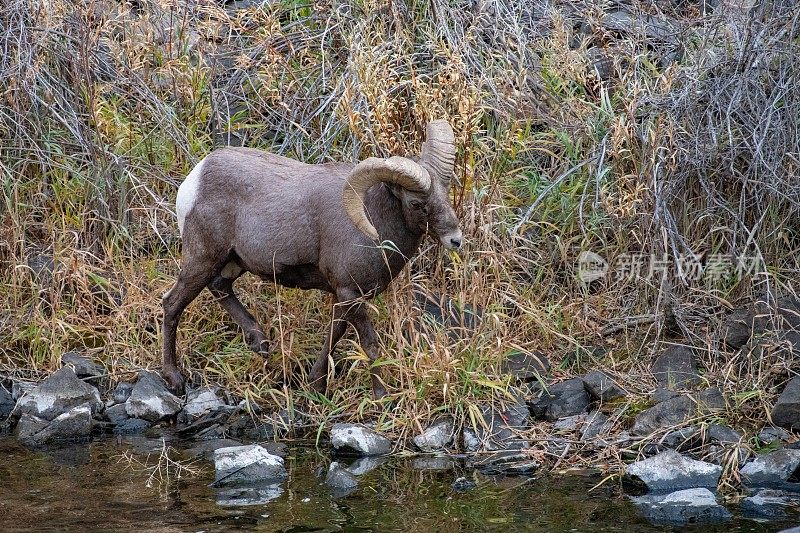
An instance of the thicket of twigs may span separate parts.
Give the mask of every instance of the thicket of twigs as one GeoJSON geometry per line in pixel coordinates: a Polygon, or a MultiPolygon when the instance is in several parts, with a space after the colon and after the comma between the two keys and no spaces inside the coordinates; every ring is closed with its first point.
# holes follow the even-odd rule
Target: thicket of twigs
{"type": "Polygon", "coordinates": [[[272,333],[280,349],[266,363],[249,353],[239,333],[206,294],[185,313],[178,338],[185,365],[199,381],[215,381],[264,404],[279,407],[301,404],[315,423],[381,413],[385,426],[404,436],[440,409],[474,424],[480,403],[507,400],[508,381],[499,368],[508,353],[541,350],[554,362],[556,378],[598,367],[624,377],[635,399],[645,397],[653,385],[646,368],[661,341],[678,340],[697,346],[710,383],[742,398],[730,418],[762,419],[778,388],[797,367],[783,354],[755,364],[746,354],[728,353],[714,338],[714,321],[737,302],[796,290],[800,252],[800,91],[800,10],[790,2],[762,2],[750,12],[725,4],[708,14],[696,3],[667,3],[483,0],[266,2],[221,6],[219,1],[8,0],[0,14],[0,280],[0,364],[9,375],[39,375],[56,367],[62,352],[78,348],[103,361],[119,380],[139,366],[159,366],[160,296],[172,283],[181,257],[173,206],[177,186],[197,159],[219,144],[246,144],[314,162],[414,152],[429,118],[448,117],[457,133],[459,185],[453,192],[469,243],[462,258],[447,256],[432,242],[373,308],[385,350],[393,410],[371,403],[366,360],[352,341],[341,346],[337,377],[326,401],[309,394],[303,375],[319,348],[328,318],[324,296],[283,289],[246,277],[238,284],[243,301],[272,333]],[[480,327],[459,340],[436,326],[419,324],[414,288],[485,310],[480,327]],[[587,284],[581,279],[577,257],[590,250],[609,261],[609,275],[587,284]],[[668,267],[650,275],[648,258],[641,277],[619,274],[632,254],[656,258],[668,267]],[[735,258],[754,258],[744,276],[735,271],[735,258]],[[704,271],[683,271],[687,263],[704,271]]]}

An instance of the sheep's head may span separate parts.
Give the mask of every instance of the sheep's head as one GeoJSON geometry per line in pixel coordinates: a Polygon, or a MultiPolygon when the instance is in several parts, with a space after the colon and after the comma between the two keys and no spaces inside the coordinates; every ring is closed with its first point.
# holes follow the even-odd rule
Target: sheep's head
{"type": "Polygon", "coordinates": [[[364,196],[370,187],[380,182],[387,182],[401,202],[406,223],[422,232],[430,231],[438,237],[444,246],[450,249],[459,249],[462,243],[462,235],[456,215],[449,198],[450,183],[454,172],[455,149],[453,132],[447,121],[439,120],[427,124],[427,140],[423,143],[422,152],[418,162],[402,157],[392,157],[385,160],[370,158],[356,166],[348,179],[343,192],[344,206],[349,216],[360,230],[374,240],[378,239],[377,231],[367,218],[364,207],[364,196]]]}

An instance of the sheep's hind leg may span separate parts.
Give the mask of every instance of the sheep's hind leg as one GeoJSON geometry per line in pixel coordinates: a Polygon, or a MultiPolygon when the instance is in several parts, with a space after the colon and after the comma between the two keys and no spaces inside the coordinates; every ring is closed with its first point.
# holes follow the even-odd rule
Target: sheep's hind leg
{"type": "Polygon", "coordinates": [[[162,297],[162,304],[164,313],[163,326],[163,353],[162,374],[170,389],[177,394],[182,394],[184,390],[184,379],[177,366],[176,347],[176,334],[181,315],[185,309],[200,293],[209,282],[213,273],[189,263],[185,262],[173,287],[162,297]]]}
{"type": "Polygon", "coordinates": [[[233,283],[241,272],[240,269],[234,277],[226,277],[225,268],[221,274],[217,275],[208,285],[208,289],[219,303],[228,313],[231,317],[243,330],[247,344],[252,351],[263,356],[268,355],[270,348],[270,344],[263,330],[249,311],[243,305],[236,295],[233,289],[233,283]]]}

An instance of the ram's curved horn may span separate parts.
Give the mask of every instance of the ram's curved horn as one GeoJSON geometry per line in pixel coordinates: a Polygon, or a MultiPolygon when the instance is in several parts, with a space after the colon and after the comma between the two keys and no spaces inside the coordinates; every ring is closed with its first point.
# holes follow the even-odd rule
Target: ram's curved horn
{"type": "Polygon", "coordinates": [[[364,204],[365,195],[368,189],[379,182],[394,183],[413,192],[429,192],[431,185],[431,179],[428,171],[419,164],[404,157],[395,156],[384,160],[372,157],[358,164],[349,175],[344,186],[342,197],[345,211],[356,227],[373,240],[378,240],[378,233],[367,217],[364,204]]]}
{"type": "Polygon", "coordinates": [[[453,175],[454,169],[456,151],[454,134],[452,128],[446,120],[436,120],[428,123],[426,130],[426,140],[422,146],[420,161],[434,175],[448,183],[453,175]]]}

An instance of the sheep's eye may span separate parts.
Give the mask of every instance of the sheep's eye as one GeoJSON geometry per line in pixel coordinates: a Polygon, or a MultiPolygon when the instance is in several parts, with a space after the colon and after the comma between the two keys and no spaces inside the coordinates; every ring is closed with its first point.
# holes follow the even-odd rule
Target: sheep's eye
{"type": "Polygon", "coordinates": [[[427,214],[427,207],[425,203],[420,201],[412,201],[411,203],[411,207],[416,210],[419,210],[426,214],[427,214]]]}

